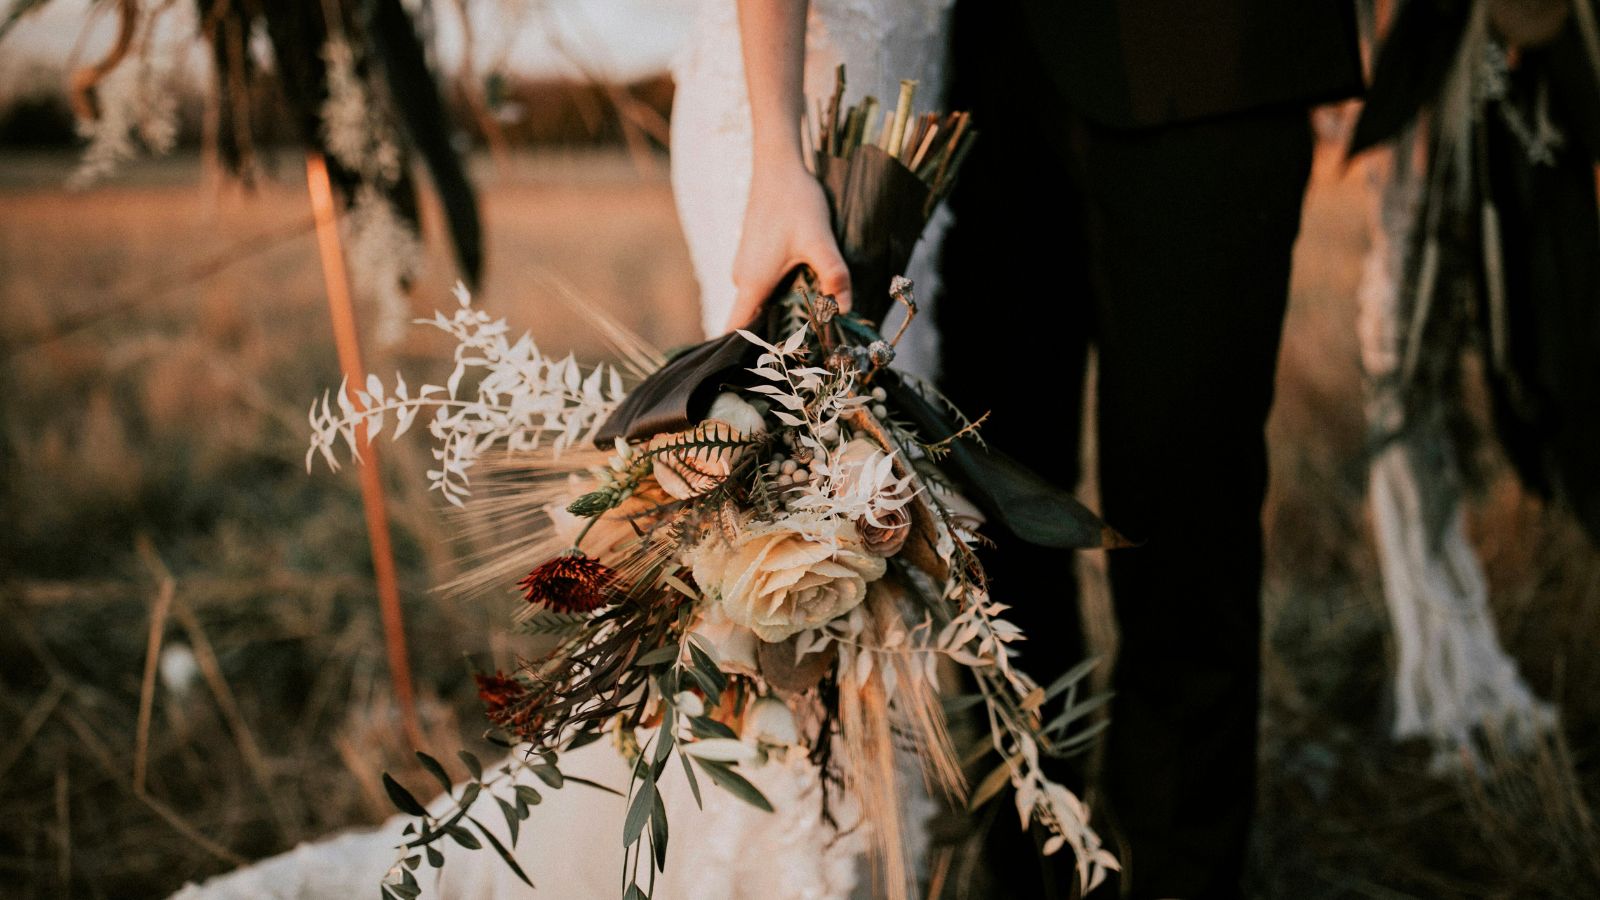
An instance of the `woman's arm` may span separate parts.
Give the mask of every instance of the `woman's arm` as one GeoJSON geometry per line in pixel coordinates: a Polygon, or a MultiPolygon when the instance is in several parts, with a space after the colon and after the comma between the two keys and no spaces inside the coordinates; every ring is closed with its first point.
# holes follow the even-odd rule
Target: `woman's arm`
{"type": "Polygon", "coordinates": [[[849,274],[832,234],[828,204],[820,185],[805,166],[800,130],[803,108],[803,66],[807,0],[738,0],[742,50],[752,119],[753,151],[751,184],[733,276],[737,292],[734,308],[726,327],[730,330],[747,325],[783,276],[795,266],[804,262],[817,272],[823,292],[834,294],[842,310],[850,307],[849,274]]]}

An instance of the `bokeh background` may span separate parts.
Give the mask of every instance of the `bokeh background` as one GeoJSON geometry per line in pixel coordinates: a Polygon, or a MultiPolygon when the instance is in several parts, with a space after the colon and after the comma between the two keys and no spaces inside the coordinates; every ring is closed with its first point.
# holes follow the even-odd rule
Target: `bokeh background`
{"type": "MultiPolygon", "coordinates": [[[[224,178],[202,148],[203,81],[181,93],[179,147],[163,158],[140,157],[90,187],[68,188],[83,152],[62,87],[73,64],[107,38],[86,3],[63,0],[0,43],[0,744],[0,896],[151,897],[338,828],[376,823],[390,812],[378,778],[385,769],[418,786],[410,744],[396,725],[356,476],[305,467],[308,406],[339,377],[299,150],[264,142],[263,176],[250,188],[224,178]]],[[[1433,773],[1430,747],[1392,742],[1387,680],[1392,649],[1364,504],[1367,449],[1355,331],[1355,289],[1369,238],[1370,184],[1339,150],[1350,109],[1320,111],[1323,139],[1305,210],[1270,435],[1273,473],[1268,504],[1266,696],[1259,824],[1250,880],[1258,897],[1595,897],[1600,887],[1600,557],[1565,517],[1523,493],[1489,441],[1476,450],[1470,529],[1488,570],[1497,628],[1530,685],[1560,708],[1561,726],[1548,742],[1514,753],[1486,734],[1483,758],[1450,776],[1433,773]]],[[[487,31],[474,65],[462,66],[462,32],[440,11],[441,56],[451,84],[494,74],[505,143],[490,149],[457,103],[484,212],[488,266],[478,303],[551,349],[595,360],[608,352],[573,307],[595,304],[663,349],[697,338],[696,290],[665,175],[672,85],[664,67],[685,29],[678,5],[554,2],[518,5],[520,18],[487,31]]],[[[420,432],[386,448],[385,466],[411,652],[428,749],[453,762],[456,747],[484,749],[469,671],[515,655],[504,628],[514,600],[466,605],[431,589],[454,574],[465,547],[438,497],[426,492],[427,444],[420,432]]],[[[436,382],[448,369],[449,344],[422,328],[387,346],[371,337],[385,311],[361,296],[368,369],[436,382]]],[[[449,306],[454,275],[436,208],[424,203],[425,263],[407,301],[416,316],[449,306]]],[[[1103,594],[1090,590],[1094,631],[1106,633],[1103,594]]]]}

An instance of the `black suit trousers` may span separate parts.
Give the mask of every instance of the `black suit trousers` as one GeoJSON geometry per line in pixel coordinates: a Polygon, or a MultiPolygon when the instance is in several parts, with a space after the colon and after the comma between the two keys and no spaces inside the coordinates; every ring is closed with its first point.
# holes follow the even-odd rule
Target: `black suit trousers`
{"type": "MultiPolygon", "coordinates": [[[[992,412],[983,429],[989,441],[1066,487],[1078,480],[1085,361],[1092,346],[1098,370],[1093,412],[1103,516],[1139,546],[1108,554],[1119,642],[1097,827],[1114,822],[1123,841],[1124,886],[1135,897],[1237,897],[1254,805],[1259,690],[1261,510],[1268,479],[1264,426],[1270,408],[1291,260],[1313,148],[1305,108],[1281,108],[1138,130],[1115,130],[1084,121],[1052,93],[1021,40],[1000,47],[979,27],[966,32],[958,19],[954,37],[951,108],[971,110],[980,133],[950,202],[956,219],[942,250],[943,289],[936,316],[942,336],[943,388],[965,412],[992,412]]],[[[1028,634],[1020,665],[1044,684],[1083,657],[1072,553],[1034,548],[997,533],[998,546],[987,554],[994,598],[1014,605],[1010,615],[1028,634]]],[[[1028,841],[1003,814],[987,847],[992,870],[1015,897],[1067,896],[1071,864],[1041,868],[1028,841]]]]}

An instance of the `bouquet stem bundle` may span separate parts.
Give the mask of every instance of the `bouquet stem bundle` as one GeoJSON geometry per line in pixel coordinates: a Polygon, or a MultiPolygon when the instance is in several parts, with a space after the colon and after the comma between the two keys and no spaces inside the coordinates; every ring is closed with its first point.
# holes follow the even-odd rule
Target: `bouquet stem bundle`
{"type": "Polygon", "coordinates": [[[820,139],[816,140],[818,172],[825,168],[825,158],[849,158],[864,145],[875,146],[892,158],[898,160],[928,186],[930,193],[927,212],[931,214],[932,206],[947,195],[954,182],[954,176],[977,134],[970,124],[970,113],[960,112],[913,114],[916,81],[901,80],[896,107],[888,112],[875,138],[868,130],[878,111],[878,100],[870,95],[848,109],[841,109],[846,82],[844,66],[838,68],[835,92],[822,116],[820,139]]]}

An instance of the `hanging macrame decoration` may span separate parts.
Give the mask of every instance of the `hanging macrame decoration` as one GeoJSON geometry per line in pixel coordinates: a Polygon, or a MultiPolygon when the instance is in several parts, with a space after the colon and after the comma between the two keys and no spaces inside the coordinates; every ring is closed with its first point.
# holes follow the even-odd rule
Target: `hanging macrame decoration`
{"type": "MultiPolygon", "coordinates": [[[[424,33],[400,0],[116,0],[106,4],[116,19],[111,45],[100,57],[74,72],[68,89],[86,148],[74,182],[81,187],[104,177],[144,149],[159,155],[173,149],[178,133],[179,101],[195,39],[202,41],[212,82],[207,108],[206,143],[223,169],[248,184],[261,174],[260,145],[287,140],[324,159],[343,212],[343,243],[356,290],[376,310],[374,336],[384,346],[394,344],[412,318],[407,296],[421,260],[418,188],[412,165],[419,162],[438,197],[461,277],[474,286],[483,268],[480,224],[474,193],[451,139],[454,127],[427,61],[424,33]]],[[[21,19],[46,7],[50,0],[16,4],[0,22],[0,38],[21,19]]]]}
{"type": "Polygon", "coordinates": [[[1475,735],[1491,730],[1516,747],[1554,725],[1555,711],[1531,692],[1497,638],[1483,569],[1467,537],[1463,504],[1472,427],[1463,400],[1463,354],[1478,350],[1493,403],[1495,433],[1525,486],[1575,514],[1591,536],[1600,535],[1600,421],[1588,407],[1600,380],[1600,242],[1593,166],[1600,133],[1600,46],[1592,4],[1552,2],[1555,26],[1528,30],[1501,20],[1498,5],[1486,0],[1412,0],[1400,8],[1385,40],[1350,153],[1385,145],[1373,155],[1373,242],[1361,283],[1359,327],[1373,449],[1369,486],[1384,589],[1396,638],[1395,737],[1432,740],[1441,765],[1475,760],[1475,735]],[[1512,49],[1508,35],[1530,42],[1512,49]]]}

